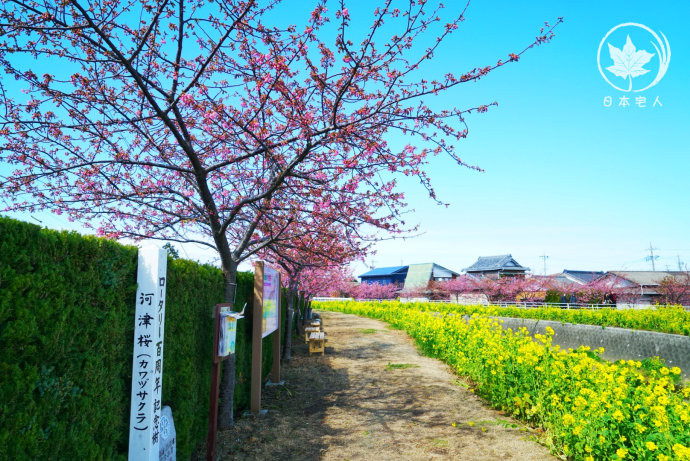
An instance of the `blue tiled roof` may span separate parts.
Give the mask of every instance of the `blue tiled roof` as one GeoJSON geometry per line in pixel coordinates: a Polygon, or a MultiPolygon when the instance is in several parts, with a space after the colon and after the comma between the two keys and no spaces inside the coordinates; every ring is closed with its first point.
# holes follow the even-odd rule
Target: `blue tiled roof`
{"type": "Polygon", "coordinates": [[[370,271],[360,275],[359,277],[364,277],[383,276],[392,275],[408,268],[408,266],[394,266],[388,267],[377,268],[370,270],[370,271]]]}

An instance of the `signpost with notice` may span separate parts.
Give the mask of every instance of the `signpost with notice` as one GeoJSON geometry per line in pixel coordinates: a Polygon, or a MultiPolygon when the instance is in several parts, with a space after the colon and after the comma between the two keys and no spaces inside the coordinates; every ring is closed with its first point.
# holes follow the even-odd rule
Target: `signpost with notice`
{"type": "Polygon", "coordinates": [[[209,421],[207,444],[207,460],[212,461],[215,455],[215,451],[218,420],[218,405],[220,378],[220,370],[221,362],[226,359],[235,352],[237,321],[243,317],[244,310],[239,313],[231,311],[232,303],[220,303],[215,306],[214,311],[214,331],[211,385],[210,394],[209,421]]]}
{"type": "Polygon", "coordinates": [[[138,460],[157,461],[159,458],[163,359],[167,254],[165,250],[150,247],[138,250],[138,259],[136,305],[135,312],[131,400],[128,460],[138,460]]]}
{"type": "Polygon", "coordinates": [[[271,373],[271,382],[276,383],[280,382],[280,345],[281,341],[280,332],[280,273],[267,265],[262,261],[255,262],[252,338],[251,401],[251,410],[255,415],[259,415],[261,411],[262,361],[262,338],[274,333],[273,344],[273,365],[271,373]]]}

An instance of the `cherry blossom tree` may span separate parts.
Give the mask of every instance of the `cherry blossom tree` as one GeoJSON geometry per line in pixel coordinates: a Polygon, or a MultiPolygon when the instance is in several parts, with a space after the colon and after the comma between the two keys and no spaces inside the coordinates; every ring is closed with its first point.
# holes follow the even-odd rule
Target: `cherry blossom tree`
{"type": "Polygon", "coordinates": [[[443,281],[433,282],[432,285],[434,290],[446,297],[457,300],[459,295],[475,293],[479,292],[479,279],[470,275],[461,275],[453,279],[443,281]]]}
{"type": "Polygon", "coordinates": [[[662,279],[658,286],[657,290],[661,295],[664,303],[671,304],[690,305],[690,272],[677,272],[662,279]]]}
{"type": "Polygon", "coordinates": [[[399,298],[428,298],[429,294],[429,285],[423,286],[425,285],[419,285],[417,286],[413,286],[403,287],[399,292],[399,298]]]}
{"type": "Polygon", "coordinates": [[[391,299],[396,298],[401,288],[399,285],[392,283],[387,284],[373,283],[361,283],[354,286],[350,292],[352,296],[358,299],[376,300],[391,299]]]}
{"type": "Polygon", "coordinates": [[[579,284],[574,282],[564,281],[553,278],[545,281],[545,290],[564,296],[569,300],[573,296],[579,303],[588,304],[600,304],[607,300],[613,302],[612,298],[624,301],[634,301],[636,294],[631,289],[620,284],[616,277],[600,277],[590,281],[585,284],[579,284]]]}
{"type": "Polygon", "coordinates": [[[305,278],[313,274],[315,270],[326,270],[336,277],[323,286],[330,289],[350,290],[349,282],[352,278],[351,274],[332,269],[336,267],[343,267],[356,259],[363,259],[368,247],[351,233],[344,231],[335,222],[312,220],[308,222],[293,223],[289,231],[285,232],[282,237],[264,249],[259,255],[280,268],[287,293],[288,302],[285,323],[286,338],[282,358],[288,362],[291,358],[291,334],[295,310],[294,303],[303,283],[308,286],[309,282],[305,282],[305,278]]]}
{"type": "Polygon", "coordinates": [[[551,279],[550,277],[532,276],[533,277],[520,278],[521,280],[517,283],[521,284],[519,293],[517,295],[516,300],[524,302],[543,302],[545,298],[551,279]]]}
{"type": "Polygon", "coordinates": [[[310,268],[302,272],[300,287],[304,294],[307,305],[310,305],[311,301],[314,297],[321,296],[329,297],[332,296],[341,296],[351,290],[353,278],[351,271],[348,266],[324,266],[320,267],[310,268]]]}
{"type": "MultiPolygon", "coordinates": [[[[461,84],[477,81],[500,66],[518,61],[528,49],[551,40],[554,27],[546,25],[527,46],[485,66],[431,77],[425,66],[464,20],[464,8],[445,14],[439,2],[410,0],[397,8],[392,1],[356,6],[362,10],[357,22],[369,20],[369,28],[355,28],[346,2],[318,1],[300,27],[282,23],[280,0],[157,0],[90,2],[75,0],[7,0],[0,7],[0,65],[4,73],[0,86],[0,190],[8,211],[50,210],[93,226],[99,235],[197,243],[216,250],[226,282],[225,301],[234,299],[237,265],[281,238],[289,225],[313,214],[328,216],[356,233],[364,227],[397,233],[407,228],[399,213],[405,206],[404,195],[396,189],[396,174],[416,177],[435,199],[425,168],[433,155],[444,153],[466,167],[455,151],[455,142],[466,136],[465,116],[472,112],[485,112],[492,103],[475,107],[434,109],[431,98],[461,84]],[[394,148],[388,141],[393,132],[409,139],[403,148],[394,148]]],[[[232,383],[225,383],[220,397],[232,407],[232,383]]],[[[225,403],[219,426],[230,427],[233,417],[225,403]]],[[[234,375],[234,361],[224,363],[234,375]]]]}
{"type": "Polygon", "coordinates": [[[479,290],[487,296],[491,302],[507,301],[512,302],[516,301],[517,295],[523,291],[524,283],[524,278],[520,277],[503,277],[496,279],[485,277],[478,280],[479,290]]]}
{"type": "Polygon", "coordinates": [[[480,278],[467,275],[463,275],[454,279],[441,282],[435,282],[436,289],[447,296],[451,296],[457,297],[463,294],[484,294],[491,302],[506,301],[513,302],[518,300],[533,301],[543,299],[543,295],[547,288],[543,279],[530,277],[503,277],[496,279],[487,277],[480,278]]]}

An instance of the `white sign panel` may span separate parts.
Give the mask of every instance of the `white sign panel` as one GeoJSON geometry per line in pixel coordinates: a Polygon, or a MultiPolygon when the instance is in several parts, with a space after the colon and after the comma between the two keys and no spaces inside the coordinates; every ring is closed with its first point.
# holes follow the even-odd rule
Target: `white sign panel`
{"type": "Polygon", "coordinates": [[[150,461],[159,459],[163,357],[167,255],[166,251],[156,248],[139,249],[138,256],[137,285],[133,358],[128,460],[145,460],[150,461]]]}
{"type": "Polygon", "coordinates": [[[232,313],[226,312],[221,312],[220,317],[219,333],[218,356],[225,357],[235,353],[236,335],[237,322],[238,317],[232,315],[232,313]]]}
{"type": "Polygon", "coordinates": [[[278,329],[278,314],[280,290],[280,273],[264,264],[263,287],[263,308],[262,331],[262,337],[265,337],[278,329]]]}

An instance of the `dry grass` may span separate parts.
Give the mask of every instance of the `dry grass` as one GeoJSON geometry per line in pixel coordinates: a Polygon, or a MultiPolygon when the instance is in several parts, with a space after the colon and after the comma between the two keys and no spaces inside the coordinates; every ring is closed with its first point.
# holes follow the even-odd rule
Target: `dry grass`
{"type": "Polygon", "coordinates": [[[258,418],[252,416],[239,418],[234,429],[219,433],[218,459],[386,460],[391,459],[426,460],[430,459],[485,460],[503,459],[520,460],[552,459],[547,449],[534,441],[535,435],[521,425],[490,408],[472,393],[468,385],[441,362],[420,355],[410,339],[403,332],[387,329],[381,322],[338,313],[323,313],[328,339],[325,356],[316,355],[309,357],[305,345],[297,340],[292,362],[283,368],[286,386],[264,389],[262,407],[270,410],[266,416],[258,418]],[[376,334],[363,333],[364,330],[376,330],[376,334]]]}

